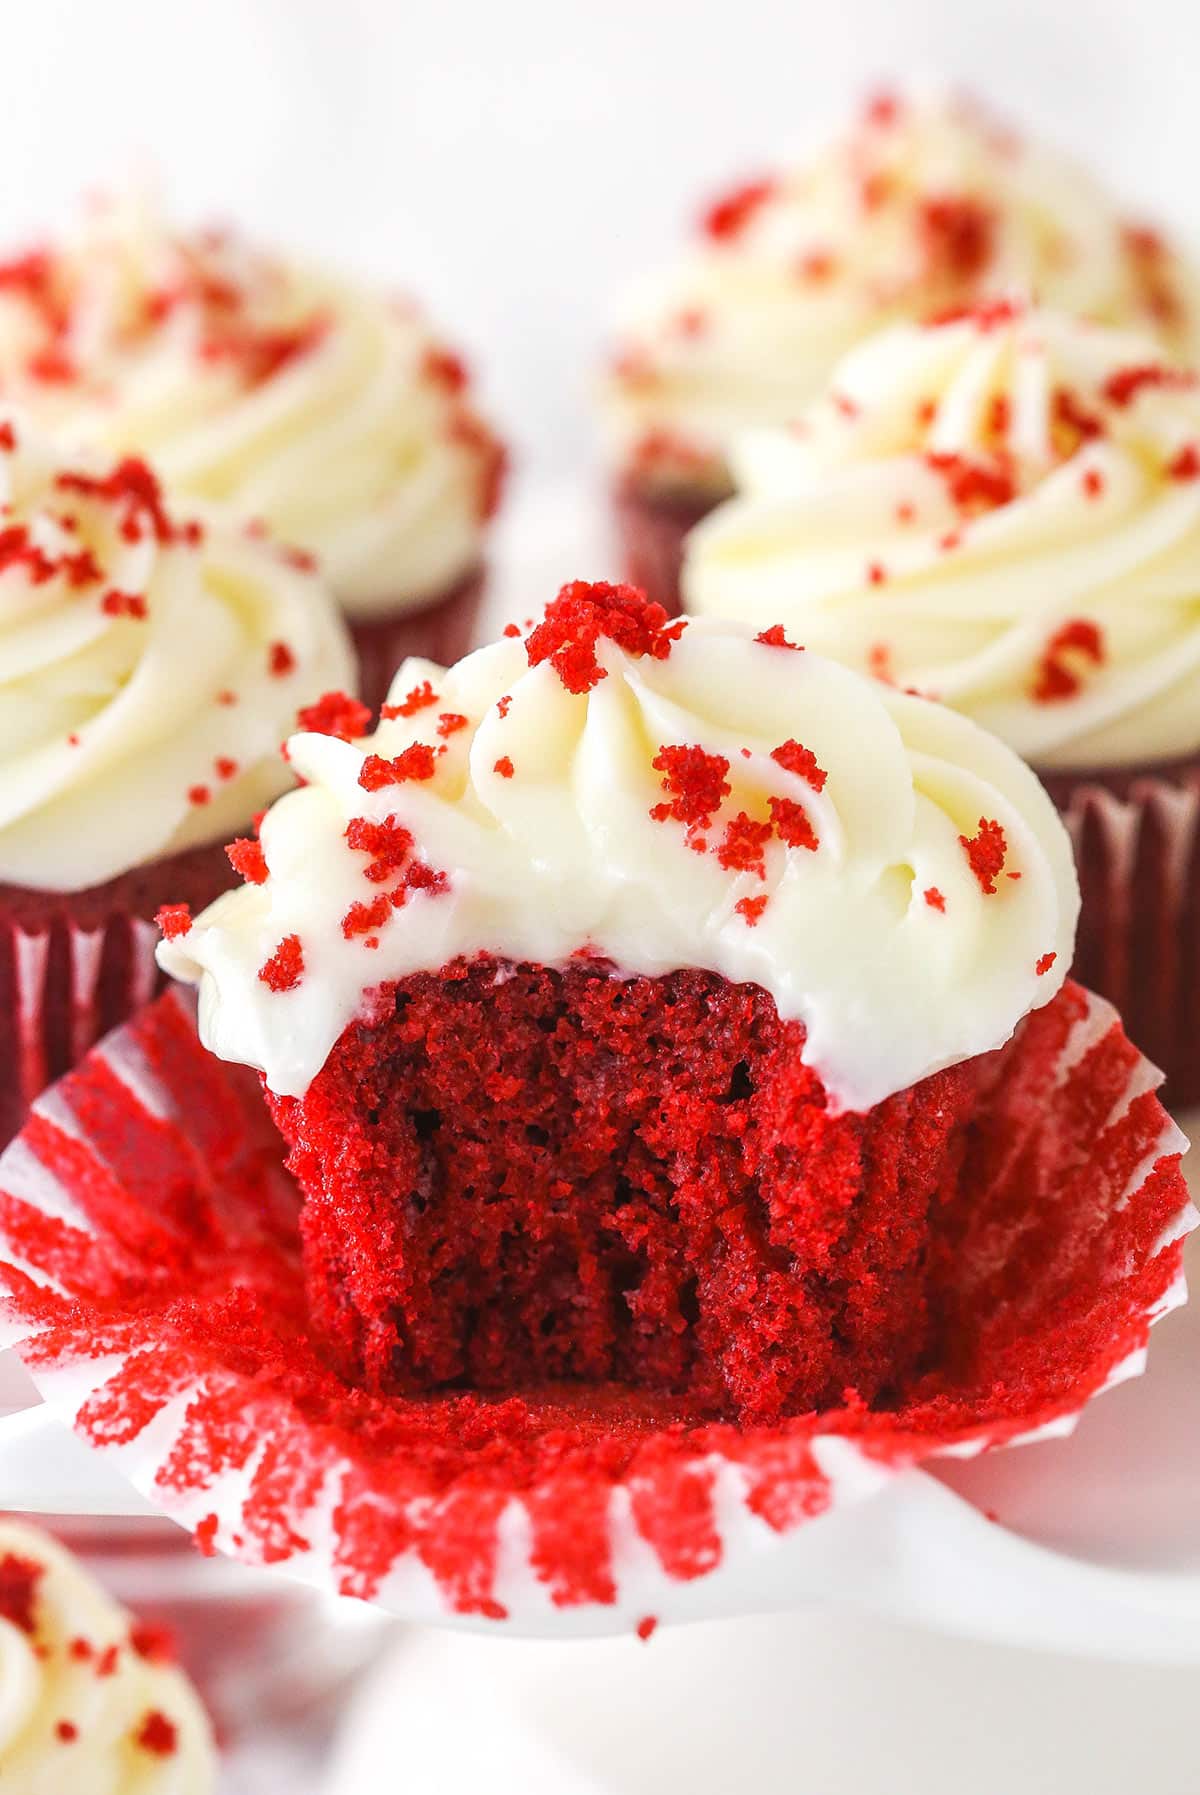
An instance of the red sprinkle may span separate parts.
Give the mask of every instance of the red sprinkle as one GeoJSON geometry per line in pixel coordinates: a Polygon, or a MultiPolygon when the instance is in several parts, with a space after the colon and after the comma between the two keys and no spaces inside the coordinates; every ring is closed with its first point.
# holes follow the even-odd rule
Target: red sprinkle
{"type": "Polygon", "coordinates": [[[167,941],[174,940],[187,933],[192,925],[192,918],[189,906],[185,903],[162,906],[156,913],[155,921],[167,941]]]}
{"type": "Polygon", "coordinates": [[[665,661],[686,625],[683,620],[669,621],[665,610],[632,585],[576,581],[564,586],[546,611],[542,622],[526,638],[526,652],[531,668],[548,660],[568,691],[582,696],[607,676],[596,657],[596,645],[605,637],[630,655],[665,661]]]}
{"type": "Polygon", "coordinates": [[[146,1714],[135,1737],[135,1743],[144,1751],[151,1755],[166,1758],[174,1755],[178,1748],[178,1730],[175,1724],[159,1710],[152,1710],[146,1714]]]}
{"type": "Polygon", "coordinates": [[[238,838],[227,845],[225,851],[233,869],[248,882],[259,885],[264,884],[268,876],[268,868],[260,842],[251,838],[238,838]]]}
{"type": "Polygon", "coordinates": [[[297,711],[297,722],[300,729],[328,735],[347,742],[365,736],[371,722],[372,714],[368,707],[344,692],[335,690],[326,693],[315,703],[297,711]]]}
{"type": "Polygon", "coordinates": [[[434,776],[438,751],[428,744],[414,743],[390,760],[374,754],[365,757],[358,782],[364,790],[374,791],[391,784],[428,780],[434,776]]]}
{"type": "Polygon", "coordinates": [[[500,776],[506,779],[511,779],[514,775],[515,770],[513,762],[509,756],[502,756],[494,764],[494,771],[500,776]]]}
{"type": "Polygon", "coordinates": [[[1040,977],[1048,973],[1056,961],[1058,955],[1054,952],[1045,953],[1037,962],[1035,969],[1036,975],[1040,977]]]}
{"type": "Polygon", "coordinates": [[[802,651],[802,646],[790,641],[785,634],[784,627],[779,623],[758,633],[755,638],[756,642],[764,645],[797,651],[802,651]]]}
{"type": "Polygon", "coordinates": [[[789,739],[771,751],[771,758],[785,770],[799,776],[818,793],[822,791],[828,778],[828,773],[818,765],[814,753],[793,739],[789,739]]]}
{"type": "Polygon", "coordinates": [[[258,971],[258,978],[274,992],[283,993],[295,989],[301,981],[304,970],[304,962],[302,946],[298,935],[292,934],[283,939],[275,951],[258,971]]]}
{"type": "Polygon", "coordinates": [[[925,888],[924,895],[924,900],[929,907],[943,913],[946,907],[945,898],[942,892],[936,887],[925,888]]]}
{"type": "Polygon", "coordinates": [[[997,889],[995,881],[1004,868],[1007,845],[1003,828],[997,821],[980,817],[977,835],[972,838],[960,834],[959,840],[966,853],[969,864],[985,895],[994,895],[997,889]]]}
{"type": "Polygon", "coordinates": [[[438,702],[438,695],[427,678],[417,686],[410,690],[406,697],[397,705],[383,704],[380,715],[383,720],[393,720],[403,717],[410,717],[422,709],[430,707],[438,702]]]}

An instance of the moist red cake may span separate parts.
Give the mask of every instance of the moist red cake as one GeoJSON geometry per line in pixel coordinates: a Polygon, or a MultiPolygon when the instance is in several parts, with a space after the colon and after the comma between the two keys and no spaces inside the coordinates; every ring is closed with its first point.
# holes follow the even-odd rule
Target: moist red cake
{"type": "Polygon", "coordinates": [[[830,1115],[822,1082],[802,1061],[803,1026],[782,1021],[765,991],[692,969],[657,978],[615,978],[608,966],[585,961],[562,971],[483,959],[413,976],[385,990],[383,1019],[349,1028],[303,1099],[270,1098],[307,1200],[302,1220],[313,1315],[347,1375],[383,1392],[531,1390],[561,1382],[615,1383],[677,1398],[688,1412],[755,1422],[838,1404],[849,1390],[873,1404],[918,1363],[932,1336],[927,1298],[930,1228],[956,1182],[987,1062],[941,1071],[865,1114],[830,1115]]]}
{"type": "Polygon", "coordinates": [[[210,843],[136,868],[102,884],[77,892],[48,892],[0,883],[0,1147],[8,1142],[21,1125],[31,1101],[105,1033],[147,1001],[164,982],[153,960],[157,918],[167,905],[205,906],[237,881],[222,844],[210,843]]]}

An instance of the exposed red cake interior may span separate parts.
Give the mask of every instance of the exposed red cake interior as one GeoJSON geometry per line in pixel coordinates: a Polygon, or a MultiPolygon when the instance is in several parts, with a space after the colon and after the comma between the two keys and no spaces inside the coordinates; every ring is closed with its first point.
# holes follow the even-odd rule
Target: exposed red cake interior
{"type": "Polygon", "coordinates": [[[152,957],[158,934],[153,922],[162,905],[183,903],[196,913],[237,881],[220,843],[211,843],[136,869],[104,883],[76,892],[53,893],[0,883],[0,1147],[20,1126],[31,1100],[49,1083],[66,1071],[102,1034],[125,1019],[163,983],[152,957]]]}
{"type": "Polygon", "coordinates": [[[411,977],[388,989],[386,1019],[349,1028],[303,1099],[272,1099],[307,1201],[302,1221],[314,1318],[346,1372],[377,1390],[527,1391],[567,1381],[635,1387],[681,1400],[689,1413],[757,1420],[887,1395],[930,1343],[926,1289],[930,1229],[953,1188],[979,1081],[973,1065],[938,1074],[866,1114],[832,1114],[820,1079],[802,1062],[803,1026],[782,1021],[765,991],[692,969],[657,978],[615,978],[607,964],[584,960],[562,971],[481,960],[411,977]]]}

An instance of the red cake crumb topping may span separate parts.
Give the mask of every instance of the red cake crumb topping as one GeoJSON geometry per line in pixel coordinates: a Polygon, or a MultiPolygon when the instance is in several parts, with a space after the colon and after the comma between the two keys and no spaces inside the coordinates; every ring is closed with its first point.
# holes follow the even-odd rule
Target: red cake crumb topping
{"type": "Polygon", "coordinates": [[[1084,683],[1079,670],[1080,661],[1099,667],[1105,663],[1106,652],[1102,628],[1092,620],[1081,618],[1067,621],[1049,638],[1039,664],[1032,695],[1037,703],[1050,703],[1071,699],[1080,692],[1084,683]]]}
{"type": "Polygon", "coordinates": [[[759,821],[741,810],[726,823],[722,839],[716,851],[719,864],[727,870],[750,872],[765,878],[765,848],[772,836],[772,823],[759,821]]]}
{"type": "Polygon", "coordinates": [[[819,839],[807,813],[802,805],[784,797],[774,796],[769,799],[771,820],[775,832],[786,845],[816,851],[820,844],[819,839]]]}
{"type": "Polygon", "coordinates": [[[782,625],[778,624],[761,631],[754,638],[756,642],[764,645],[796,651],[802,651],[801,646],[789,640],[782,625]]]}
{"type": "Polygon", "coordinates": [[[969,304],[948,307],[931,315],[925,321],[928,328],[936,328],[948,324],[969,323],[982,335],[1016,322],[1025,316],[1027,308],[1022,301],[1012,298],[992,298],[969,304]]]}
{"type": "Polygon", "coordinates": [[[272,677],[285,677],[294,672],[297,664],[295,653],[285,641],[276,641],[268,646],[268,671],[272,677]]]}
{"type": "Polygon", "coordinates": [[[372,714],[368,707],[342,691],[329,691],[315,703],[297,711],[297,722],[299,729],[329,735],[346,742],[364,737],[371,724],[372,714]]]}
{"type": "Polygon", "coordinates": [[[943,893],[936,887],[925,888],[923,895],[926,905],[944,914],[946,907],[946,902],[943,893]]]}
{"type": "Polygon", "coordinates": [[[1156,363],[1129,366],[1115,371],[1105,382],[1102,390],[1104,398],[1115,407],[1128,408],[1145,391],[1154,389],[1189,390],[1196,386],[1196,374],[1156,363]]]}
{"type": "Polygon", "coordinates": [[[68,1656],[75,1662],[88,1662],[95,1656],[94,1647],[90,1641],[82,1637],[78,1637],[70,1641],[68,1649],[68,1656]]]}
{"type": "Polygon", "coordinates": [[[195,806],[207,805],[211,800],[211,790],[206,784],[198,783],[188,788],[187,795],[189,803],[195,806]]]}
{"type": "Polygon", "coordinates": [[[435,384],[451,394],[456,394],[465,390],[469,383],[469,372],[463,357],[443,346],[431,345],[425,350],[422,360],[422,369],[426,377],[435,384]]]}
{"type": "Polygon", "coordinates": [[[98,1679],[103,1680],[109,1679],[116,1674],[119,1665],[120,1655],[120,1649],[116,1644],[111,1644],[102,1651],[96,1660],[95,1673],[98,1679]]]}
{"type": "Polygon", "coordinates": [[[135,1654],[145,1662],[157,1666],[170,1666],[177,1662],[178,1655],[174,1636],[170,1628],[154,1622],[138,1621],[130,1627],[129,1642],[135,1654]]]}
{"type": "Polygon", "coordinates": [[[394,817],[388,817],[379,823],[366,818],[351,819],[345,831],[345,839],[352,850],[370,855],[371,862],[364,872],[365,877],[374,882],[382,882],[394,874],[402,871],[414,848],[414,839],[410,831],[398,823],[394,817]]]}
{"type": "Polygon", "coordinates": [[[887,571],[883,564],[877,561],[872,561],[867,565],[866,574],[868,583],[872,585],[880,585],[887,582],[887,571]]]}
{"type": "Polygon", "coordinates": [[[165,939],[169,941],[174,940],[187,933],[193,924],[189,906],[185,903],[161,906],[156,914],[155,920],[165,939]]]}
{"type": "Polygon", "coordinates": [[[469,725],[469,717],[460,713],[445,712],[439,714],[436,733],[442,738],[447,739],[452,735],[466,729],[469,725]]]}
{"type": "Polygon", "coordinates": [[[247,882],[260,885],[267,881],[268,869],[261,843],[255,838],[238,838],[227,845],[225,851],[232,867],[247,882]]]}
{"type": "Polygon", "coordinates": [[[828,772],[820,767],[813,752],[794,739],[789,739],[771,751],[771,758],[785,770],[803,779],[817,793],[823,790],[828,778],[828,772]]]}
{"type": "Polygon", "coordinates": [[[726,778],[730,763],[722,756],[708,753],[698,746],[663,744],[651,766],[663,774],[661,785],[669,800],[653,806],[648,814],[656,821],[674,820],[684,824],[689,830],[706,827],[732,789],[726,778]]]}
{"type": "Polygon", "coordinates": [[[515,770],[514,764],[511,758],[503,755],[494,762],[494,770],[501,778],[510,779],[514,776],[515,770]]]}
{"type": "Polygon", "coordinates": [[[741,236],[755,215],[777,190],[777,182],[771,178],[760,178],[742,183],[712,203],[705,213],[702,222],[703,229],[708,236],[718,241],[731,241],[741,236]]]}
{"type": "Polygon", "coordinates": [[[1081,443],[1102,438],[1107,432],[1103,419],[1088,409],[1080,395],[1069,387],[1061,386],[1053,394],[1052,407],[1056,448],[1064,458],[1075,451],[1081,443]]]}
{"type": "Polygon", "coordinates": [[[1105,489],[1105,481],[1102,472],[1095,468],[1089,468],[1084,470],[1081,481],[1082,488],[1086,497],[1093,499],[1100,497],[1105,489]]]}
{"type": "Polygon", "coordinates": [[[121,532],[127,541],[139,541],[146,529],[163,545],[181,540],[181,531],[173,523],[166,510],[159,481],[148,465],[137,457],[125,457],[105,476],[93,476],[76,471],[64,471],[57,476],[55,484],[60,490],[111,503],[123,509],[121,532]]]}
{"type": "Polygon", "coordinates": [[[144,595],[127,593],[114,588],[105,592],[101,599],[101,609],[107,615],[117,617],[124,616],[141,621],[148,617],[148,605],[144,595]]]}
{"type": "Polygon", "coordinates": [[[146,1714],[135,1736],[135,1742],[142,1750],[151,1755],[166,1758],[174,1755],[178,1748],[178,1730],[175,1724],[159,1710],[152,1710],[146,1714]]]}
{"type": "Polygon", "coordinates": [[[1056,952],[1048,952],[1038,959],[1035,969],[1036,975],[1040,977],[1048,973],[1057,960],[1056,952]]]}
{"type": "Polygon", "coordinates": [[[737,902],[734,907],[735,913],[742,916],[748,927],[756,927],[767,906],[769,900],[767,894],[761,894],[753,897],[744,897],[737,902]]]}
{"type": "Polygon", "coordinates": [[[959,840],[966,853],[972,871],[985,895],[994,895],[997,889],[995,881],[1004,868],[1007,845],[1004,830],[997,821],[980,817],[976,837],[959,836],[959,840]]]}
{"type": "Polygon", "coordinates": [[[0,450],[7,452],[14,452],[17,445],[16,433],[11,420],[2,420],[0,424],[0,450]]]}
{"type": "Polygon", "coordinates": [[[77,1724],[67,1719],[59,1719],[55,1725],[55,1736],[61,1744],[71,1744],[77,1741],[79,1736],[79,1730],[77,1724]]]}
{"type": "Polygon", "coordinates": [[[504,694],[497,701],[496,707],[499,718],[502,720],[506,718],[510,709],[512,700],[510,694],[504,694]]]}
{"type": "Polygon", "coordinates": [[[392,897],[386,893],[381,893],[369,902],[355,902],[342,918],[341,927],[343,936],[348,939],[367,934],[379,929],[387,922],[392,910],[392,897]]]}
{"type": "Polygon", "coordinates": [[[44,1567],[36,1561],[10,1552],[0,1557],[0,1617],[32,1639],[36,1632],[38,1587],[45,1573],[44,1567]]]}
{"type": "Polygon", "coordinates": [[[431,707],[438,702],[438,695],[433,689],[430,681],[426,679],[410,690],[404,699],[395,705],[385,703],[381,709],[381,719],[388,720],[411,717],[422,709],[431,707]]]}
{"type": "Polygon", "coordinates": [[[884,683],[891,685],[895,682],[891,648],[887,643],[877,642],[870,645],[867,654],[867,662],[868,670],[872,676],[884,683]]]}
{"type": "Polygon", "coordinates": [[[961,513],[973,514],[1009,504],[1016,495],[1016,482],[1011,466],[1000,456],[988,464],[960,454],[931,452],[925,455],[926,465],[944,480],[952,502],[961,513]]]}
{"type": "Polygon", "coordinates": [[[532,668],[548,660],[568,691],[582,696],[607,676],[595,654],[599,640],[610,639],[629,655],[665,661],[685,626],[683,620],[669,621],[665,609],[632,585],[577,581],[565,585],[546,611],[543,619],[526,639],[527,658],[532,668]]]}
{"type": "Polygon", "coordinates": [[[924,199],[919,210],[919,236],[931,277],[966,282],[976,279],[985,271],[993,256],[998,219],[995,210],[974,196],[948,194],[924,199]]]}
{"type": "Polygon", "coordinates": [[[1168,466],[1168,474],[1171,479],[1182,482],[1200,479],[1200,445],[1190,443],[1183,446],[1172,459],[1168,466]]]}
{"type": "Polygon", "coordinates": [[[657,1617],[650,1615],[644,1617],[638,1622],[636,1630],[637,1637],[644,1642],[649,1640],[659,1625],[657,1617]]]}
{"type": "Polygon", "coordinates": [[[833,277],[838,265],[836,259],[830,251],[818,248],[806,251],[797,259],[796,270],[800,279],[809,284],[821,284],[828,281],[833,277]]]}
{"type": "Polygon", "coordinates": [[[301,981],[304,970],[304,961],[302,945],[298,936],[292,933],[281,941],[275,951],[258,971],[258,979],[274,992],[283,993],[297,988],[301,981]]]}
{"type": "Polygon", "coordinates": [[[389,759],[373,754],[365,757],[357,782],[365,791],[375,791],[389,785],[428,780],[435,776],[438,751],[428,744],[418,743],[412,744],[396,756],[389,759]]]}
{"type": "Polygon", "coordinates": [[[1011,404],[1008,396],[1003,393],[995,393],[989,403],[987,429],[990,436],[1001,441],[1007,437],[1011,422],[1011,404]]]}

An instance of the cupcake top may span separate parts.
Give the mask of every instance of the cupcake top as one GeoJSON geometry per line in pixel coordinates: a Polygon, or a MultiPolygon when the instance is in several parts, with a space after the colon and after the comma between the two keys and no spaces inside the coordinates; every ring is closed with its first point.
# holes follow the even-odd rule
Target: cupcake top
{"type": "Polygon", "coordinates": [[[373,987],[477,953],[560,967],[582,953],[612,962],[615,977],[695,966],[766,988],[785,1017],[804,1020],[809,1058],[838,1105],[865,1109],[934,1070],[1003,1043],[1026,1012],[1053,997],[1071,960],[1078,897],[1067,837],[1039,783],[1010,751],[952,712],[874,683],[789,644],[782,630],[705,621],[673,622],[631,587],[566,586],[537,627],[475,652],[450,670],[412,659],[401,668],[374,736],[362,708],[330,695],[288,745],[293,766],[308,782],[269,811],[259,836],[231,853],[248,881],[191,922],[183,910],[166,917],[160,964],[201,987],[201,1036],[219,1056],[259,1066],[277,1094],[302,1095],[348,1023],[370,1012],[373,987]]]}
{"type": "Polygon", "coordinates": [[[195,498],[232,502],[245,515],[263,519],[281,539],[315,553],[338,599],[355,617],[419,604],[436,597],[474,569],[481,556],[484,525],[498,498],[503,452],[472,407],[465,364],[432,333],[416,306],[260,250],[228,231],[173,231],[146,204],[128,199],[95,204],[74,237],[0,263],[0,390],[68,440],[151,459],[168,487],[195,498]]]}
{"type": "Polygon", "coordinates": [[[1166,353],[1188,357],[1200,342],[1200,272],[1155,231],[1126,221],[1105,191],[1060,155],[1022,140],[960,97],[882,94],[870,101],[846,130],[813,159],[735,189],[708,209],[700,239],[676,266],[632,294],[617,358],[604,387],[605,414],[615,455],[639,480],[720,490],[727,480],[725,459],[734,435],[745,425],[786,422],[819,391],[835,362],[856,342],[889,322],[919,318],[999,292],[1017,291],[1082,316],[1153,331],[1166,353]]]}
{"type": "Polygon", "coordinates": [[[290,782],[277,750],[300,705],[352,671],[349,643],[332,601],[302,555],[278,547],[221,514],[168,507],[152,470],[140,459],[94,460],[58,449],[33,431],[23,416],[0,415],[0,882],[56,891],[85,889],[160,857],[230,835],[290,782]]]}
{"type": "Polygon", "coordinates": [[[853,666],[925,692],[968,714],[1041,768],[1111,767],[1192,754],[1200,747],[1200,389],[1195,376],[1163,364],[1150,340],[1000,301],[932,327],[900,327],[881,334],[845,359],[826,394],[792,431],[749,433],[736,455],[740,494],[708,518],[689,538],[683,586],[691,609],[764,621],[782,617],[798,639],[853,666]]]}
{"type": "Polygon", "coordinates": [[[0,1525],[0,1785],[18,1795],[207,1795],[215,1789],[216,1763],[209,1724],[189,1682],[171,1663],[168,1644],[156,1630],[140,1627],[101,1590],[70,1555],[39,1532],[4,1521],[0,1525]]]}

